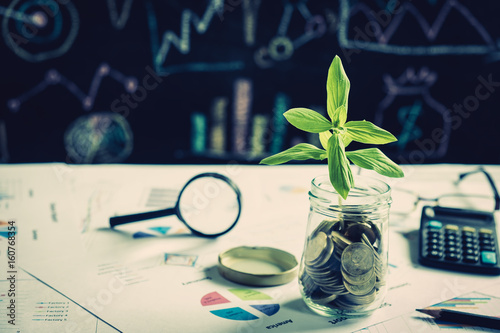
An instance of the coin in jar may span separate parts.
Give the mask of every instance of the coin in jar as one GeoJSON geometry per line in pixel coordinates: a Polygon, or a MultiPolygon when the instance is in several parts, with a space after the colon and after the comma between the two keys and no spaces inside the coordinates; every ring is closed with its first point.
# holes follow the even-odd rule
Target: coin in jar
{"type": "Polygon", "coordinates": [[[319,232],[311,238],[308,243],[304,255],[305,263],[311,265],[318,261],[322,259],[322,253],[327,245],[327,235],[323,232],[319,232]]]}
{"type": "Polygon", "coordinates": [[[346,247],[342,254],[341,259],[342,266],[343,270],[352,276],[365,274],[369,271],[374,268],[374,254],[371,248],[365,244],[355,242],[346,247]]]}

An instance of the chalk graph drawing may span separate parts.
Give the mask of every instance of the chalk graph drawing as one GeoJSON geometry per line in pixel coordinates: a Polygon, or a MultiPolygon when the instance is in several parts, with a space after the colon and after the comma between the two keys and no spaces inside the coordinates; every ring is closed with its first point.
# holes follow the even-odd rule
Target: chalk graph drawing
{"type": "Polygon", "coordinates": [[[37,0],[13,0],[8,7],[0,6],[0,16],[3,16],[1,33],[6,44],[16,55],[25,60],[31,62],[39,62],[62,56],[71,48],[78,33],[79,27],[79,15],[77,10],[71,1],[37,0]]]}
{"type": "MultiPolygon", "coordinates": [[[[485,55],[499,50],[497,43],[479,19],[464,5],[457,0],[445,0],[433,22],[429,21],[417,7],[420,2],[414,2],[406,1],[401,3],[397,10],[393,12],[389,9],[378,10],[370,7],[362,1],[340,0],[338,37],[339,43],[342,48],[364,50],[401,55],[419,55],[426,56],[452,54],[470,54],[485,55]],[[399,28],[405,19],[417,24],[425,39],[420,45],[406,45],[394,41],[395,39],[402,40],[408,30],[399,28]],[[436,43],[437,38],[445,27],[453,30],[456,36],[464,36],[468,34],[476,36],[474,42],[459,42],[455,41],[436,43]],[[454,24],[451,28],[447,21],[450,15],[460,18],[460,24],[454,24]],[[364,16],[366,20],[360,20],[361,24],[352,24],[351,19],[356,16],[358,18],[364,16]]],[[[405,40],[412,40],[411,36],[406,36],[405,40]]]]}
{"type": "Polygon", "coordinates": [[[412,68],[408,68],[398,78],[394,78],[387,74],[383,76],[387,95],[379,104],[376,112],[374,122],[394,134],[399,139],[395,143],[388,145],[386,151],[400,158],[418,160],[409,162],[424,162],[420,159],[430,159],[443,157],[447,152],[451,129],[451,122],[446,119],[447,108],[432,97],[429,90],[437,80],[438,76],[427,68],[422,68],[417,72],[412,68]],[[397,124],[392,120],[397,119],[397,124]]]}
{"type": "MultiPolygon", "coordinates": [[[[156,71],[160,76],[174,73],[189,72],[218,71],[237,71],[245,68],[244,61],[230,59],[220,62],[188,62],[180,64],[172,64],[166,65],[169,53],[174,49],[184,55],[190,54],[192,50],[191,40],[193,31],[201,35],[205,34],[215,19],[222,23],[234,8],[230,6],[231,2],[227,3],[223,0],[210,0],[203,14],[199,15],[188,8],[182,10],[179,32],[168,30],[160,35],[158,25],[159,18],[157,16],[161,17],[161,13],[156,13],[150,1],[146,3],[151,40],[152,53],[156,71]]],[[[324,15],[312,14],[307,5],[307,0],[294,1],[283,0],[283,10],[275,36],[270,40],[267,46],[260,47],[254,54],[254,61],[261,68],[268,68],[273,66],[276,62],[288,60],[296,50],[305,45],[312,40],[322,37],[327,30],[327,23],[324,15]],[[292,38],[288,34],[292,19],[297,13],[305,20],[303,33],[299,36],[292,38]]],[[[258,19],[258,13],[261,8],[261,0],[242,0],[237,4],[241,4],[243,39],[246,46],[251,47],[256,43],[256,35],[258,19]]]]}
{"type": "Polygon", "coordinates": [[[111,23],[115,29],[120,30],[124,28],[130,16],[131,9],[133,0],[124,0],[120,14],[117,5],[117,0],[107,0],[107,4],[109,12],[111,23]]]}
{"type": "Polygon", "coordinates": [[[288,138],[289,125],[283,116],[284,112],[290,108],[291,98],[283,92],[277,92],[274,97],[274,101],[271,115],[260,114],[253,105],[254,101],[253,90],[254,82],[249,77],[238,77],[233,83],[233,96],[218,96],[213,99],[209,110],[196,111],[191,114],[191,157],[206,157],[214,159],[220,159],[246,161],[257,161],[270,154],[274,154],[297,143],[304,142],[305,138],[294,136],[288,138]]]}
{"type": "Polygon", "coordinates": [[[267,47],[262,47],[255,52],[254,57],[256,63],[259,67],[264,68],[272,67],[276,62],[287,60],[293,55],[294,51],[314,39],[322,37],[325,33],[327,29],[327,25],[325,19],[322,15],[313,15],[307,6],[307,1],[285,1],[283,12],[277,31],[276,36],[272,38],[267,47]],[[299,12],[306,22],[303,34],[294,39],[288,36],[288,32],[292,17],[295,11],[299,12]]]}
{"type": "Polygon", "coordinates": [[[240,70],[244,68],[244,62],[240,61],[210,62],[190,62],[182,64],[177,64],[165,66],[166,59],[173,46],[177,50],[184,55],[191,53],[191,36],[193,28],[199,34],[205,34],[213,20],[223,15],[224,7],[224,0],[210,0],[203,15],[201,17],[189,9],[184,9],[181,14],[180,34],[178,34],[170,30],[165,31],[160,39],[158,28],[158,23],[155,11],[151,3],[147,1],[146,6],[148,14],[148,22],[150,31],[153,62],[157,73],[164,76],[169,74],[183,72],[223,71],[229,71],[240,70]]]}
{"type": "Polygon", "coordinates": [[[132,93],[136,91],[138,84],[136,77],[128,77],[118,71],[113,69],[106,63],[102,63],[97,69],[91,82],[88,93],[84,93],[74,82],[68,79],[57,71],[56,69],[51,69],[47,71],[43,80],[33,88],[18,96],[7,101],[7,107],[13,112],[18,112],[23,103],[43,92],[43,91],[52,86],[59,85],[66,89],[80,101],[84,110],[88,111],[94,106],[94,102],[100,87],[102,79],[109,76],[117,81],[122,83],[127,92],[132,93]]]}

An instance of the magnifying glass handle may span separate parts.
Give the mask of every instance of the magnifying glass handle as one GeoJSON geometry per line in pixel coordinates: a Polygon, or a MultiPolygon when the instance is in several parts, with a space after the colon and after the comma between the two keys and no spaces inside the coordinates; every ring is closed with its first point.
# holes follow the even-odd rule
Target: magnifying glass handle
{"type": "Polygon", "coordinates": [[[119,216],[110,217],[110,224],[111,228],[118,225],[135,222],[150,219],[167,216],[176,214],[175,208],[167,208],[167,209],[135,214],[119,216]]]}

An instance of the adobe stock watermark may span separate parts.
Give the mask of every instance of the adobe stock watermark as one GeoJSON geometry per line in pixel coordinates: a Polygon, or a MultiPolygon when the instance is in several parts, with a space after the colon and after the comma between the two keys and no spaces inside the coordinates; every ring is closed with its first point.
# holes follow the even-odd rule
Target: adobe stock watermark
{"type": "Polygon", "coordinates": [[[148,73],[141,80],[142,85],[138,85],[133,92],[127,93],[122,93],[120,97],[116,99],[112,102],[110,107],[111,111],[119,114],[126,118],[130,113],[131,109],[137,108],[140,103],[144,101],[147,97],[148,93],[156,89],[163,80],[150,66],[146,66],[144,70],[148,73]]]}
{"type": "MultiPolygon", "coordinates": [[[[443,116],[445,124],[450,124],[452,131],[456,130],[462,126],[464,119],[468,119],[474,112],[478,110],[482,102],[486,101],[500,86],[500,81],[494,81],[493,74],[490,73],[486,78],[481,75],[477,77],[478,83],[474,89],[474,93],[465,97],[461,103],[454,103],[451,109],[447,109],[443,116]]],[[[417,139],[414,142],[418,148],[410,152],[407,159],[401,155],[399,157],[399,162],[403,164],[420,164],[435,153],[438,145],[450,139],[442,128],[436,127],[430,132],[430,137],[421,140],[417,139]]]]}

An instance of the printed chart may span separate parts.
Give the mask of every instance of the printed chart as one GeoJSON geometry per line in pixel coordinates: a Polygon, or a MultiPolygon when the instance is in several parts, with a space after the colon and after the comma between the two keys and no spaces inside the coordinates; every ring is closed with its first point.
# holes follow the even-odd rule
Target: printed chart
{"type": "Polygon", "coordinates": [[[280,308],[279,304],[274,303],[273,298],[266,294],[252,289],[242,289],[234,288],[221,292],[214,291],[205,295],[201,298],[201,305],[208,308],[211,313],[216,316],[224,319],[242,321],[255,320],[264,317],[272,316],[278,312],[280,308]]]}
{"type": "MultiPolygon", "coordinates": [[[[473,293],[465,297],[458,297],[434,305],[430,308],[435,308],[448,309],[470,313],[492,316],[500,316],[500,299],[479,293],[473,293]]],[[[441,328],[464,328],[464,325],[446,322],[439,320],[434,320],[437,326],[441,328]]]]}
{"type": "MultiPolygon", "coordinates": [[[[449,330],[464,332],[496,332],[496,330],[492,330],[485,328],[469,326],[441,321],[422,315],[415,311],[365,328],[355,332],[358,333],[405,332],[451,331],[449,330]]],[[[500,307],[500,299],[492,296],[477,292],[473,292],[461,297],[453,298],[443,302],[434,305],[431,307],[452,309],[454,310],[491,316],[498,316],[500,307]]]]}

